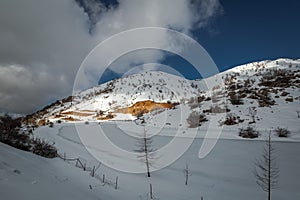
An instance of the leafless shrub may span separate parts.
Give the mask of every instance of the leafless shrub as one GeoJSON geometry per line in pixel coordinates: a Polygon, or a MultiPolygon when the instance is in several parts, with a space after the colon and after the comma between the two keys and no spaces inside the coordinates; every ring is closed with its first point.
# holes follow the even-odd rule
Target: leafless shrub
{"type": "Polygon", "coordinates": [[[220,124],[223,125],[234,125],[239,123],[240,122],[242,121],[239,119],[240,118],[231,113],[230,113],[226,115],[225,121],[220,124]]]}
{"type": "Polygon", "coordinates": [[[199,106],[198,98],[196,97],[191,97],[188,102],[188,104],[191,109],[198,108],[199,106]]]}
{"type": "Polygon", "coordinates": [[[278,127],[275,129],[275,133],[276,133],[278,137],[289,137],[287,136],[291,133],[290,132],[287,128],[282,128],[278,127]]]}
{"type": "Polygon", "coordinates": [[[239,132],[239,136],[245,138],[252,138],[250,139],[254,138],[257,138],[259,136],[259,132],[252,127],[250,126],[248,126],[248,127],[244,129],[245,128],[240,129],[239,132]]]}
{"type": "Polygon", "coordinates": [[[197,111],[193,111],[189,116],[187,119],[187,121],[189,125],[190,128],[194,128],[200,126],[202,122],[208,121],[207,120],[204,114],[197,111]]]}
{"type": "Polygon", "coordinates": [[[235,94],[230,96],[230,100],[232,105],[243,105],[243,100],[240,96],[239,94],[235,94]]]}
{"type": "Polygon", "coordinates": [[[223,108],[222,108],[218,105],[213,105],[215,106],[211,106],[210,109],[203,110],[204,113],[208,112],[209,113],[225,113],[230,111],[231,110],[226,107],[228,106],[226,106],[223,108]]]}
{"type": "Polygon", "coordinates": [[[288,102],[293,102],[293,97],[289,97],[284,100],[288,102]]]}
{"type": "Polygon", "coordinates": [[[32,150],[33,153],[41,156],[49,158],[53,158],[57,156],[57,152],[56,148],[51,145],[45,141],[40,139],[35,139],[33,143],[34,143],[32,150]]]}

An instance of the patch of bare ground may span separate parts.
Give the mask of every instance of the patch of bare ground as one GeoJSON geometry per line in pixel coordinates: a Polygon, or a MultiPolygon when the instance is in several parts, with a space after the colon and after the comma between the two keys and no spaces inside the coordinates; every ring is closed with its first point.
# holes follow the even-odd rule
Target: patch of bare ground
{"type": "Polygon", "coordinates": [[[70,121],[81,121],[79,119],[71,117],[64,117],[60,119],[63,119],[61,120],[70,121]]]}
{"type": "Polygon", "coordinates": [[[88,113],[80,111],[69,111],[61,113],[63,115],[67,115],[80,116],[84,116],[82,117],[86,116],[90,116],[94,114],[95,113],[88,113]]]}
{"type": "Polygon", "coordinates": [[[170,102],[164,103],[155,102],[150,100],[145,100],[147,101],[141,101],[137,102],[131,106],[126,108],[122,108],[115,111],[115,112],[120,113],[127,113],[131,114],[135,116],[139,116],[143,114],[151,112],[151,111],[163,108],[167,109],[174,108],[176,104],[170,102]]]}

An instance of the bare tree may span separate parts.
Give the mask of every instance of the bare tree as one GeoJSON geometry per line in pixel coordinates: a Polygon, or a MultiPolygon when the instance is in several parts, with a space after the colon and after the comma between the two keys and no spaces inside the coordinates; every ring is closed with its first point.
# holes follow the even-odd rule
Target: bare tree
{"type": "Polygon", "coordinates": [[[262,188],[262,190],[268,193],[268,200],[272,199],[271,198],[271,189],[274,189],[276,185],[278,182],[279,173],[279,169],[276,165],[274,152],[274,148],[272,146],[271,138],[269,133],[268,137],[265,142],[265,146],[263,150],[263,154],[261,159],[256,161],[255,165],[255,169],[254,173],[257,180],[257,184],[262,188]]]}
{"type": "Polygon", "coordinates": [[[185,185],[188,185],[188,181],[190,175],[191,177],[191,172],[189,166],[189,165],[190,164],[186,163],[184,170],[183,170],[185,178],[185,185]]]}
{"type": "Polygon", "coordinates": [[[158,196],[157,198],[153,190],[153,186],[150,182],[149,187],[149,191],[148,193],[144,195],[140,195],[139,198],[141,200],[159,200],[158,196]]]}
{"type": "Polygon", "coordinates": [[[138,158],[143,162],[146,164],[147,174],[148,177],[151,177],[150,170],[150,166],[152,165],[153,161],[155,158],[155,151],[152,147],[152,137],[147,136],[147,131],[146,133],[145,125],[144,128],[143,137],[139,139],[137,145],[137,150],[136,148],[135,152],[139,153],[138,158]]]}

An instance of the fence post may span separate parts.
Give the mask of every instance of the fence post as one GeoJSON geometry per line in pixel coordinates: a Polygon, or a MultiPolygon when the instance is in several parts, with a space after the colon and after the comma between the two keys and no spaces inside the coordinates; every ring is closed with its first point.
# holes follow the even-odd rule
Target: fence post
{"type": "Polygon", "coordinates": [[[105,183],[105,174],[103,174],[102,182],[105,183]]]}
{"type": "Polygon", "coordinates": [[[95,166],[93,166],[93,168],[91,172],[91,176],[94,177],[95,171],[95,166]]]}
{"type": "Polygon", "coordinates": [[[153,199],[153,193],[152,188],[152,184],[150,184],[150,199],[153,199]]]}
{"type": "Polygon", "coordinates": [[[64,152],[63,159],[65,162],[66,158],[66,153],[64,152]]]}
{"type": "Polygon", "coordinates": [[[118,189],[118,175],[116,178],[115,189],[118,189]]]}

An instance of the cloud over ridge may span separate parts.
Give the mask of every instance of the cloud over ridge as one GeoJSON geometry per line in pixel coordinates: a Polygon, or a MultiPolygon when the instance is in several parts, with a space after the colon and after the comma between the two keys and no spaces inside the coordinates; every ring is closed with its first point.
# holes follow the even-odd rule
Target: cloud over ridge
{"type": "MultiPolygon", "coordinates": [[[[112,35],[128,29],[149,26],[171,28],[190,35],[192,30],[205,27],[213,17],[221,13],[222,7],[217,0],[192,1],[188,0],[153,0],[149,1],[131,0],[120,0],[114,5],[108,6],[99,0],[29,0],[25,1],[19,0],[2,0],[0,6],[0,110],[22,113],[31,113],[54,100],[71,94],[74,78],[81,63],[90,50],[99,43],[112,35]],[[83,7],[83,3],[88,6],[83,7]],[[87,11],[88,7],[92,10],[87,11]]],[[[159,53],[148,54],[141,52],[138,60],[129,57],[123,62],[132,63],[130,62],[159,61],[164,57],[159,53]]],[[[161,42],[167,38],[156,38],[161,42]]]]}

